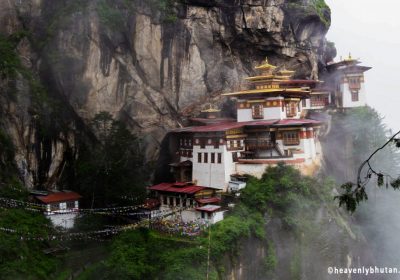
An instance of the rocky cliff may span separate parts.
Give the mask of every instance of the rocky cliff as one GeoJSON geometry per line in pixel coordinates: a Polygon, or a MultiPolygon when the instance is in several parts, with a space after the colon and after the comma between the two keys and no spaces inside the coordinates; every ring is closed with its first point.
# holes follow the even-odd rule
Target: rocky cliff
{"type": "Polygon", "coordinates": [[[14,78],[3,76],[1,86],[1,126],[11,138],[16,148],[16,161],[26,186],[44,185],[50,188],[55,186],[70,162],[79,157],[79,142],[96,141],[89,125],[92,118],[101,111],[108,111],[116,118],[126,123],[131,130],[139,134],[146,143],[146,159],[151,162],[157,158],[161,141],[168,129],[182,124],[186,117],[196,114],[203,103],[212,101],[220,104],[224,102],[218,94],[244,87],[243,78],[253,73],[253,67],[258,64],[267,56],[271,62],[297,71],[297,75],[306,78],[317,78],[327,61],[335,55],[335,50],[324,38],[330,23],[330,12],[323,0],[188,0],[184,1],[162,0],[141,1],[137,0],[56,0],[0,0],[0,32],[6,41],[12,40],[21,64],[14,78]]]}

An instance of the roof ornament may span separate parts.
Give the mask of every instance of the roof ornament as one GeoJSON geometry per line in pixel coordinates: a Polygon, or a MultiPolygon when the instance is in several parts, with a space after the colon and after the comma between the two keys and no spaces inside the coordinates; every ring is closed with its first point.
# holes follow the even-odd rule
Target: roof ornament
{"type": "Polygon", "coordinates": [[[204,109],[200,111],[203,112],[209,113],[212,112],[220,112],[220,108],[219,110],[217,105],[213,105],[212,103],[207,103],[206,105],[205,103],[204,109]]]}

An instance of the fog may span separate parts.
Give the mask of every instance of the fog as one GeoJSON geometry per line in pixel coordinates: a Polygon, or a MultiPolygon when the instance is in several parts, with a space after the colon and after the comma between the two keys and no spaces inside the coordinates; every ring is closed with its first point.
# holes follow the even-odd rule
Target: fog
{"type": "Polygon", "coordinates": [[[352,56],[361,60],[364,65],[374,67],[366,75],[367,99],[369,105],[377,110],[381,115],[385,117],[385,123],[393,130],[400,130],[400,116],[398,107],[400,103],[399,81],[398,74],[400,63],[399,59],[400,39],[398,35],[400,28],[400,19],[398,11],[400,7],[400,2],[396,0],[383,0],[379,1],[365,0],[326,0],[327,4],[331,7],[332,15],[332,24],[330,30],[327,35],[327,39],[335,43],[338,52],[337,61],[341,56],[345,57],[351,52],[352,56]]]}

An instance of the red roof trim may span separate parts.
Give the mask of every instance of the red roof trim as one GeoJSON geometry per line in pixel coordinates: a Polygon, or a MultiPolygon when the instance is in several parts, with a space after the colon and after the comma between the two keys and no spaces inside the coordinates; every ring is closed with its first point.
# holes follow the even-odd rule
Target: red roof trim
{"type": "Polygon", "coordinates": [[[209,213],[215,212],[220,209],[221,209],[221,206],[213,205],[205,205],[207,206],[197,207],[196,210],[198,211],[210,212],[209,213]]]}
{"type": "Polygon", "coordinates": [[[55,193],[52,193],[48,195],[44,196],[36,196],[36,198],[46,204],[54,203],[57,202],[61,202],[74,201],[79,200],[82,196],[75,192],[59,192],[55,193]]]}
{"type": "Polygon", "coordinates": [[[149,190],[167,192],[179,193],[192,194],[202,190],[207,189],[207,188],[202,186],[190,185],[187,183],[178,182],[180,183],[162,183],[148,188],[149,190]]]}
{"type": "Polygon", "coordinates": [[[209,198],[202,198],[196,199],[197,202],[201,204],[215,203],[219,203],[221,200],[220,198],[216,197],[213,197],[209,198]]]}
{"type": "Polygon", "coordinates": [[[309,119],[290,119],[278,120],[262,120],[256,121],[238,122],[234,122],[214,124],[202,126],[198,126],[186,127],[174,130],[172,132],[222,132],[231,129],[239,128],[247,126],[258,126],[291,125],[316,124],[321,124],[321,122],[309,119]]]}
{"type": "Polygon", "coordinates": [[[322,123],[320,122],[315,120],[309,119],[286,119],[282,120],[278,121],[280,122],[274,123],[274,126],[292,125],[301,125],[309,124],[313,124],[317,125],[322,123]]]}

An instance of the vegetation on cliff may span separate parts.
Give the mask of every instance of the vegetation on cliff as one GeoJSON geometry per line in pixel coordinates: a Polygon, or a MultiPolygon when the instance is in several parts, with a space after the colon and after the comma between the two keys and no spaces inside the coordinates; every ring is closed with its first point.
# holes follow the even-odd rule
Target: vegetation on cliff
{"type": "Polygon", "coordinates": [[[1,279],[51,279],[51,276],[61,262],[53,256],[44,254],[45,249],[56,245],[55,241],[32,240],[25,239],[22,237],[37,236],[41,236],[44,238],[51,237],[52,228],[49,220],[44,217],[41,213],[29,213],[21,209],[10,209],[6,210],[0,210],[0,227],[5,228],[11,228],[17,231],[17,234],[11,234],[0,230],[0,271],[1,279]]]}
{"type": "Polygon", "coordinates": [[[135,135],[130,132],[122,122],[114,120],[109,112],[100,112],[92,121],[92,129],[96,135],[98,142],[90,146],[83,144],[80,150],[80,155],[74,167],[74,172],[69,180],[73,182],[74,188],[86,198],[86,204],[91,207],[102,207],[111,203],[120,205],[126,203],[132,204],[132,200],[124,200],[123,197],[135,198],[134,204],[138,204],[144,200],[146,194],[144,186],[151,172],[151,168],[144,162],[143,149],[142,143],[135,135]]]}
{"type": "Polygon", "coordinates": [[[348,141],[350,141],[352,148],[349,152],[352,154],[348,157],[352,160],[353,175],[354,181],[345,183],[341,186],[343,193],[337,197],[339,204],[345,206],[348,211],[353,212],[356,210],[358,204],[368,199],[368,189],[375,185],[379,187],[386,186],[387,189],[390,184],[395,189],[399,188],[398,180],[396,176],[400,161],[399,155],[396,146],[397,142],[393,141],[387,142],[391,136],[392,132],[387,129],[378,113],[370,107],[356,108],[344,115],[338,115],[334,121],[334,125],[341,127],[346,131],[348,141]],[[358,175],[357,170],[363,162],[365,164],[358,175]],[[374,152],[374,156],[367,160],[374,152]],[[384,145],[383,149],[378,149],[383,146],[384,145]],[[360,178],[356,178],[359,174],[360,178]]]}
{"type": "MultiPolygon", "coordinates": [[[[302,271],[301,266],[301,258],[307,258],[312,254],[318,254],[316,243],[323,242],[324,234],[332,218],[344,230],[347,226],[345,220],[337,213],[330,193],[333,186],[331,181],[320,182],[314,178],[302,176],[299,172],[291,167],[282,165],[276,167],[268,168],[261,179],[252,178],[235,207],[224,220],[212,226],[210,231],[206,230],[201,236],[192,238],[166,235],[146,229],[141,229],[123,233],[114,240],[111,247],[110,256],[104,261],[96,264],[82,275],[83,279],[105,279],[118,275],[117,279],[204,279],[207,269],[208,248],[210,251],[210,279],[224,279],[230,267],[234,269],[235,265],[244,260],[243,251],[248,240],[257,246],[266,248],[265,252],[256,258],[253,275],[257,279],[264,279],[267,274],[270,280],[279,275],[281,269],[289,270],[292,279],[297,279],[302,271]],[[276,247],[274,237],[268,234],[274,227],[295,239],[297,244],[288,260],[281,260],[277,254],[280,249],[276,247]],[[322,206],[329,214],[321,220],[315,221],[315,214],[322,206]],[[282,224],[282,228],[276,225],[277,221],[282,224]]],[[[343,243],[350,236],[342,233],[340,237],[343,243]]],[[[325,245],[329,248],[335,246],[330,239],[325,245]]],[[[322,255],[318,258],[329,260],[329,256],[322,255]]]]}

